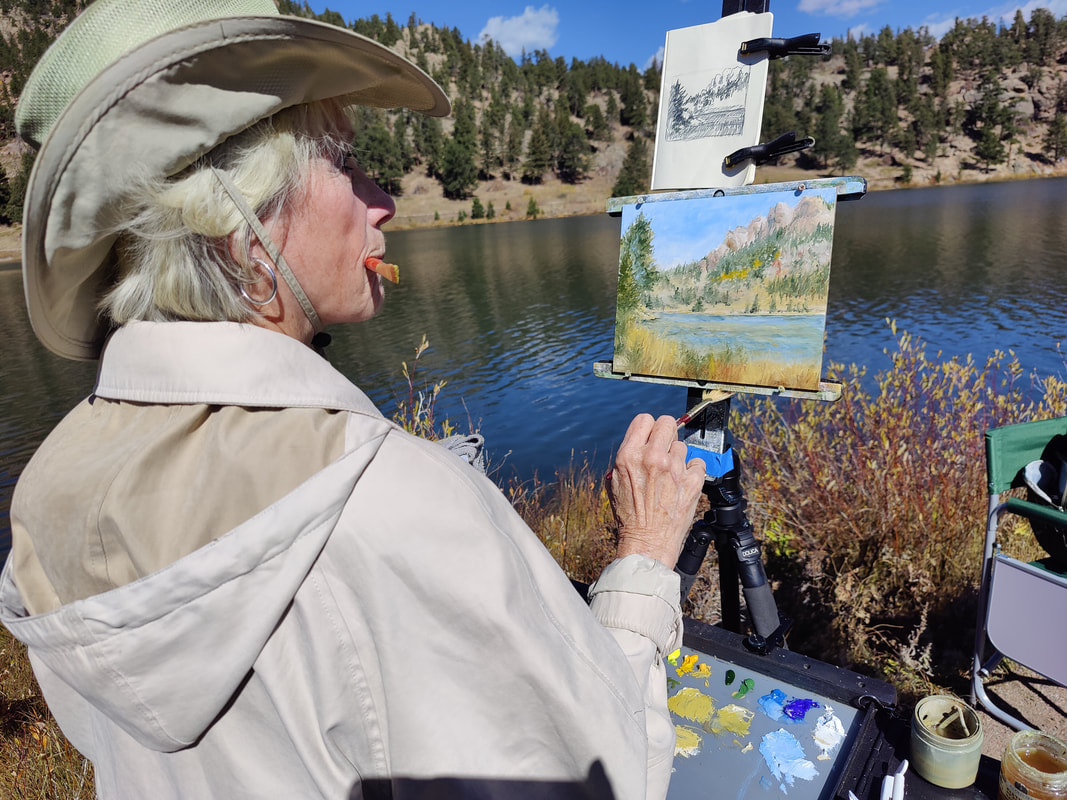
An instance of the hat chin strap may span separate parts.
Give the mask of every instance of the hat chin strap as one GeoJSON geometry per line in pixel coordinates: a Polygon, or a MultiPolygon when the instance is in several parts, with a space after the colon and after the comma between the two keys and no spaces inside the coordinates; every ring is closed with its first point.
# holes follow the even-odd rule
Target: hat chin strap
{"type": "Polygon", "coordinates": [[[245,219],[274,263],[282,277],[299,303],[312,327],[315,334],[321,333],[323,327],[320,318],[279,250],[249,205],[246,199],[236,186],[228,172],[211,166],[212,173],[245,219]]]}

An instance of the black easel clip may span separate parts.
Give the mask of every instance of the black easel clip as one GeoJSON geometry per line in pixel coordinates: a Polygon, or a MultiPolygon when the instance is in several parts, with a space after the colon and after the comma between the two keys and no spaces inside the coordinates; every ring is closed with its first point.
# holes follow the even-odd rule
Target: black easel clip
{"type": "Polygon", "coordinates": [[[823,56],[830,55],[832,51],[832,45],[828,43],[819,43],[820,33],[811,33],[788,38],[776,38],[764,37],[743,42],[740,47],[740,55],[748,55],[759,52],[767,52],[769,60],[773,60],[792,55],[818,55],[823,56]]]}
{"type": "Polygon", "coordinates": [[[757,166],[785,154],[802,150],[813,146],[815,142],[814,138],[808,137],[798,140],[795,132],[790,131],[767,143],[739,149],[724,158],[724,166],[730,170],[744,161],[752,160],[757,166]]]}

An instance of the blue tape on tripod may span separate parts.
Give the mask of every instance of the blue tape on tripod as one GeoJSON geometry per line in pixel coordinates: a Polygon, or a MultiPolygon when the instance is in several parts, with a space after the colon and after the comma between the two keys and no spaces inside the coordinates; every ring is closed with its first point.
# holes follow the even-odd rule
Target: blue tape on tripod
{"type": "Polygon", "coordinates": [[[720,477],[734,468],[734,461],[732,448],[728,448],[724,453],[718,453],[692,445],[687,445],[687,451],[686,462],[694,458],[699,458],[704,461],[708,477],[720,477]]]}

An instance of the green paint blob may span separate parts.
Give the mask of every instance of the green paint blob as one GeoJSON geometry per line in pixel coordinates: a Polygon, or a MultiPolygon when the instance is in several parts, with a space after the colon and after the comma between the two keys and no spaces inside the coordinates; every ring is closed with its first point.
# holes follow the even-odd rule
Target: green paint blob
{"type": "Polygon", "coordinates": [[[680,686],[681,682],[677,680],[668,677],[667,680],[668,689],[672,690],[680,686]]]}
{"type": "Polygon", "coordinates": [[[754,686],[754,680],[750,678],[746,678],[741,683],[738,690],[733,693],[732,697],[739,699],[744,697],[754,686]]]}
{"type": "Polygon", "coordinates": [[[727,670],[725,676],[725,684],[728,686],[732,684],[736,677],[736,673],[732,670],[727,670]]]}

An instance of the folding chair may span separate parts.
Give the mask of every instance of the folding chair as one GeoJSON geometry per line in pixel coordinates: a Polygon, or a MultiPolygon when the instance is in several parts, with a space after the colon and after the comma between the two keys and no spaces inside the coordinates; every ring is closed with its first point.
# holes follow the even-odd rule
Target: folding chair
{"type": "Polygon", "coordinates": [[[1067,515],[1051,507],[1012,497],[1002,501],[1001,494],[1011,488],[1023,486],[1022,471],[1028,463],[1040,459],[1046,446],[1055,435],[1067,433],[1067,417],[1005,426],[987,431],[985,438],[989,502],[989,515],[983,555],[977,626],[973,656],[971,704],[981,703],[991,716],[1018,730],[1033,727],[996,706],[985,690],[984,681],[1004,656],[1061,685],[1067,685],[1067,637],[1063,632],[1063,620],[1067,618],[1067,575],[1050,570],[1051,559],[1027,563],[1003,553],[997,538],[998,523],[1004,514],[1015,514],[1036,522],[1067,527],[1067,515]],[[985,659],[987,637],[993,652],[985,659]]]}

